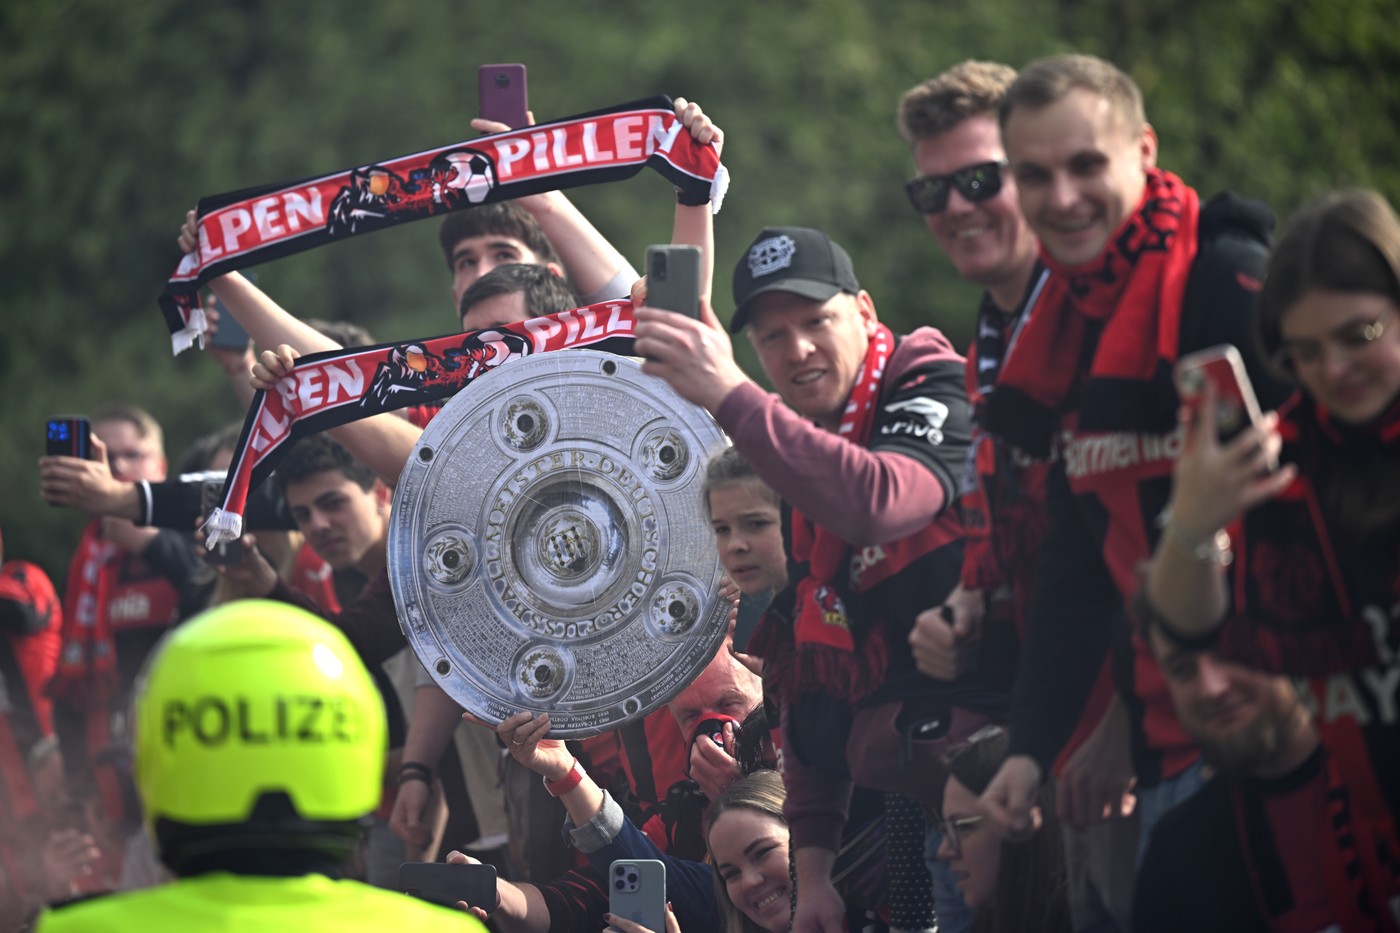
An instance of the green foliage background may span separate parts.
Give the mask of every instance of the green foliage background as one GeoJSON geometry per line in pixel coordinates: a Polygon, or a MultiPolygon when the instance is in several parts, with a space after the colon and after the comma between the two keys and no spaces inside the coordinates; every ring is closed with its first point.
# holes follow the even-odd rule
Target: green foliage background
{"type": "MultiPolygon", "coordinates": [[[[166,426],[172,460],[191,439],[241,416],[216,366],[195,351],[173,359],[154,298],[179,259],[174,241],[182,213],[204,195],[331,170],[470,137],[478,63],[526,62],[534,112],[542,121],[660,92],[697,99],[725,129],[733,189],[718,222],[717,311],[728,317],[728,268],[756,230],[768,222],[823,226],[848,248],[885,319],[899,329],[930,321],[964,344],[977,291],[958,281],[902,198],[910,160],[893,129],[894,104],[904,89],[967,57],[1022,63],[1045,54],[1082,50],[1110,58],[1137,77],[1162,143],[1161,161],[1207,194],[1225,186],[1267,200],[1282,214],[1331,185],[1371,185],[1400,200],[1400,170],[1394,157],[1400,114],[1400,1],[1386,0],[784,0],[766,4],[724,0],[687,4],[634,0],[527,0],[507,6],[437,0],[403,3],[6,0],[0,7],[0,503],[8,556],[38,560],[58,579],[82,519],[41,504],[35,472],[43,419],[121,397],[149,407],[166,426]]],[[[262,285],[303,316],[352,319],[383,340],[448,332],[455,326],[433,223],[427,221],[260,267],[262,285]]],[[[575,200],[638,266],[645,245],[668,237],[672,195],[660,177],[648,172],[632,181],[578,191],[575,200]]]]}

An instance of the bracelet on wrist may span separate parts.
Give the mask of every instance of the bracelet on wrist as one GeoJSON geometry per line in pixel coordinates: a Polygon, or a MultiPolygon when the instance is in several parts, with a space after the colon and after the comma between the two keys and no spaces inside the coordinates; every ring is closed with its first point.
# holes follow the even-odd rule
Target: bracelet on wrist
{"type": "Polygon", "coordinates": [[[576,758],[574,758],[568,773],[557,781],[552,782],[545,778],[544,787],[551,796],[560,797],[570,792],[579,786],[584,776],[576,758]]]}
{"type": "Polygon", "coordinates": [[[1232,563],[1233,557],[1229,535],[1224,529],[1219,529],[1207,537],[1201,538],[1184,531],[1169,519],[1163,526],[1163,536],[1183,553],[1200,563],[1212,564],[1224,567],[1232,563]]]}
{"type": "Polygon", "coordinates": [[[433,780],[433,772],[431,767],[423,763],[414,761],[404,761],[399,767],[395,783],[401,785],[409,781],[420,781],[431,785],[433,780]]]}

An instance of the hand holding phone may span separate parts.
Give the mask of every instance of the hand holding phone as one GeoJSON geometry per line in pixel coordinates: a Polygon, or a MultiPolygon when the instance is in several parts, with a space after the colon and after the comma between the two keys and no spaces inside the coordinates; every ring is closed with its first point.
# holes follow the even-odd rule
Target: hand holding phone
{"type": "Polygon", "coordinates": [[[476,863],[406,862],[401,864],[399,871],[399,890],[403,893],[450,908],[462,900],[469,906],[479,908],[490,914],[499,903],[497,891],[497,872],[495,866],[476,863]]]}
{"type": "Polygon", "coordinates": [[[647,294],[646,305],[677,312],[698,320],[700,316],[699,300],[700,294],[700,253],[697,247],[689,245],[654,245],[647,248],[646,259],[647,294]]]}
{"type": "MultiPolygon", "coordinates": [[[[1212,412],[1213,420],[1220,443],[1227,443],[1250,427],[1262,427],[1263,416],[1239,352],[1233,345],[1224,344],[1189,354],[1178,361],[1176,368],[1176,381],[1179,394],[1186,405],[1198,412],[1208,395],[1214,398],[1212,412]]],[[[1278,469],[1277,459],[1270,452],[1269,471],[1278,469]]]]}
{"type": "Polygon", "coordinates": [[[487,64],[478,68],[479,117],[498,122],[515,129],[529,125],[526,69],[524,64],[487,64]]]}

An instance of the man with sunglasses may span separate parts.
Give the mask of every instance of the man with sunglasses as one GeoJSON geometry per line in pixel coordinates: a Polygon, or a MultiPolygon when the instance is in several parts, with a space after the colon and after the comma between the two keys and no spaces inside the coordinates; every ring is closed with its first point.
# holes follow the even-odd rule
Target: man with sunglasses
{"type": "MultiPolygon", "coordinates": [[[[961,276],[986,288],[977,313],[977,335],[968,355],[968,386],[974,404],[973,451],[969,474],[978,480],[959,500],[967,536],[961,584],[943,605],[922,613],[910,638],[916,659],[929,676],[956,676],[962,670],[962,644],[974,642],[986,617],[1011,622],[1023,632],[1040,537],[1032,530],[1045,527],[1044,483],[1048,464],[1012,457],[977,425],[979,402],[994,389],[1006,349],[1048,274],[1039,260],[1037,240],[1021,215],[997,121],[997,111],[1017,72],[1005,64],[967,60],[908,90],[899,101],[896,126],[910,149],[920,176],[905,184],[909,200],[961,276]]],[[[1076,930],[1128,927],[1137,834],[1136,820],[1102,801],[1120,801],[1132,780],[1124,716],[1095,729],[1104,715],[1103,701],[1085,715],[1083,724],[1056,764],[1057,798],[1068,867],[1069,898],[1076,930]]],[[[928,855],[935,877],[947,864],[935,861],[939,840],[936,830],[929,835],[928,855]]]]}

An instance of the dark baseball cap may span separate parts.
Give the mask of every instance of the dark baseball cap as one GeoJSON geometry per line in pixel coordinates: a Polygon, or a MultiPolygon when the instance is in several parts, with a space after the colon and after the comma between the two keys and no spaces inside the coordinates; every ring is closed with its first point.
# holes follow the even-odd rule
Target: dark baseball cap
{"type": "Polygon", "coordinates": [[[848,253],[821,231],[802,227],[769,227],[762,230],[735,266],[732,285],[735,311],[729,324],[730,333],[739,333],[747,324],[753,298],[765,293],[781,290],[823,303],[841,291],[855,295],[861,290],[848,253]]]}

